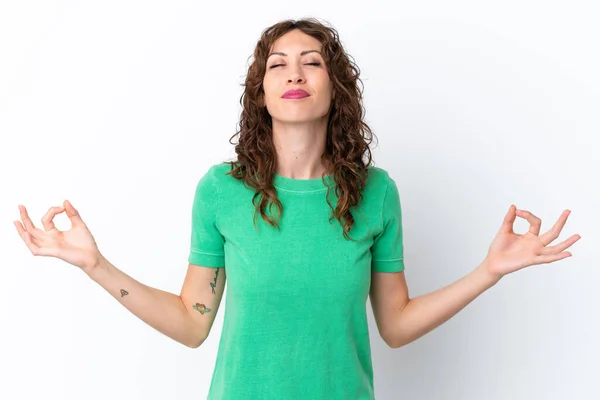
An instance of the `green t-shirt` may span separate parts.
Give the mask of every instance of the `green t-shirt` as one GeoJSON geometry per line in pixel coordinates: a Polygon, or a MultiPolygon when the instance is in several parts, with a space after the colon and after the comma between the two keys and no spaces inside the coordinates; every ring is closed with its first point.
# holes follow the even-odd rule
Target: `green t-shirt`
{"type": "MultiPolygon", "coordinates": [[[[370,166],[361,204],[352,211],[356,223],[349,233],[356,242],[344,239],[338,219],[329,220],[331,211],[326,201],[327,188],[321,178],[302,180],[275,175],[274,182],[283,209],[279,231],[257,215],[257,230],[254,225],[253,190],[226,173],[230,170],[230,164],[223,163],[212,166],[197,184],[193,206],[190,263],[207,267],[226,267],[227,286],[224,321],[208,399],[219,400],[361,400],[374,399],[373,375],[366,306],[371,280],[371,271],[396,272],[404,270],[400,200],[396,184],[384,169],[370,166]]],[[[333,186],[329,194],[334,209],[338,201],[333,186]]],[[[328,185],[334,185],[330,175],[325,177],[328,185]]],[[[277,216],[275,207],[268,215],[277,216]]]]}

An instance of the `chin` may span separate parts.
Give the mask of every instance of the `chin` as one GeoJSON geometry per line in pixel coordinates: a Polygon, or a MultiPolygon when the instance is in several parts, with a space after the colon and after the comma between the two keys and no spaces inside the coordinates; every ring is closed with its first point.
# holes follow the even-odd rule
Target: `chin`
{"type": "Polygon", "coordinates": [[[283,113],[283,115],[271,114],[271,118],[278,121],[282,123],[303,123],[314,122],[327,117],[328,113],[328,110],[325,110],[321,112],[313,112],[315,111],[309,113],[299,112],[296,113],[290,112],[283,113]]]}
{"type": "Polygon", "coordinates": [[[296,117],[292,117],[288,115],[284,118],[280,118],[272,117],[273,120],[277,120],[280,123],[294,124],[309,123],[313,123],[323,118],[323,116],[312,116],[302,117],[300,116],[296,117]]]}

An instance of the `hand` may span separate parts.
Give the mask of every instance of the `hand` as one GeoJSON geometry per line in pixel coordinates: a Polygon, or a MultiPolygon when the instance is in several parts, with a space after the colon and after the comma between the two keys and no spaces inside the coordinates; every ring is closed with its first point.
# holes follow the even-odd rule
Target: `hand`
{"type": "Polygon", "coordinates": [[[59,258],[87,272],[98,264],[101,258],[100,253],[93,237],[77,211],[66,199],[61,207],[51,207],[42,219],[44,230],[35,227],[30,219],[25,206],[19,205],[20,214],[23,224],[18,220],[14,222],[19,234],[33,255],[48,256],[59,258]],[[54,224],[53,217],[65,211],[70,220],[73,228],[64,232],[57,229],[54,224]]]}
{"type": "Polygon", "coordinates": [[[552,228],[540,236],[541,220],[530,212],[523,210],[518,210],[512,204],[497,235],[491,244],[484,264],[489,272],[498,279],[503,276],[528,266],[546,263],[551,263],[573,255],[566,250],[582,237],[576,234],[556,245],[547,246],[559,236],[570,213],[569,209],[564,211],[552,228]],[[517,216],[526,219],[530,224],[529,232],[523,234],[516,234],[513,230],[513,224],[517,216]]]}

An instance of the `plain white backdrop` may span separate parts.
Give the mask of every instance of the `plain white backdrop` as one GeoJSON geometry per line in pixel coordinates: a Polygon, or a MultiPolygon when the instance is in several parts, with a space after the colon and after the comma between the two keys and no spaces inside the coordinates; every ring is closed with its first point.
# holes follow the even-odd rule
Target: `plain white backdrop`
{"type": "MultiPolygon", "coordinates": [[[[0,399],[203,399],[207,395],[222,324],[224,301],[208,339],[199,349],[189,349],[145,325],[78,269],[59,260],[32,256],[14,229],[19,204],[26,205],[35,224],[49,208],[69,198],[90,227],[104,255],[116,266],[143,283],[179,294],[187,266],[192,200],[197,181],[211,165],[235,156],[229,139],[236,131],[240,110],[239,100],[249,58],[263,29],[285,18],[317,17],[332,24],[362,71],[367,121],[380,140],[374,149],[375,165],[387,169],[398,184],[403,207],[406,275],[412,297],[435,290],[467,274],[481,262],[511,202],[540,216],[546,231],[565,208],[573,211],[559,241],[577,232],[583,238],[572,247],[573,257],[550,265],[535,266],[506,277],[447,323],[408,346],[393,351],[379,338],[368,302],[377,399],[512,400],[599,400],[600,349],[599,192],[600,29],[593,1],[437,1],[405,2],[379,1],[227,2],[175,1],[1,1],[0,8],[0,269],[0,399]]],[[[60,229],[69,229],[64,213],[55,220],[60,229]]],[[[522,219],[515,227],[524,233],[528,226],[522,219]]]]}

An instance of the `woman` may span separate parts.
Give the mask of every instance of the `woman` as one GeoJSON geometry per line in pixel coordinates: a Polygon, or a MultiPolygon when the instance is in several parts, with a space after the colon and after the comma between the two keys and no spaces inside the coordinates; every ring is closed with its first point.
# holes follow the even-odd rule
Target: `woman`
{"type": "Polygon", "coordinates": [[[187,273],[180,296],[143,285],[116,268],[103,256],[77,210],[67,201],[60,207],[52,207],[42,219],[43,230],[34,227],[24,207],[20,206],[22,222],[15,221],[17,230],[34,255],[53,256],[79,267],[139,318],[166,335],[190,347],[199,347],[209,334],[223,294],[226,276],[229,282],[224,324],[209,395],[209,399],[374,399],[373,378],[365,302],[369,294],[379,334],[394,349],[411,342],[445,322],[505,275],[533,264],[550,263],[572,255],[566,250],[581,237],[577,234],[554,246],[548,245],[558,237],[570,213],[565,210],[552,229],[540,235],[541,220],[530,212],[510,207],[484,261],[469,274],[451,285],[411,300],[404,277],[401,210],[397,185],[384,169],[371,166],[371,131],[364,121],[358,68],[344,51],[335,30],[312,19],[296,21],[284,21],[265,30],[256,47],[241,100],[243,106],[235,161],[213,165],[197,184],[193,207],[191,243],[187,273]],[[52,223],[54,216],[65,211],[73,225],[71,230],[60,233],[52,223]],[[517,215],[532,224],[526,234],[515,234],[512,228],[517,215]]]}

